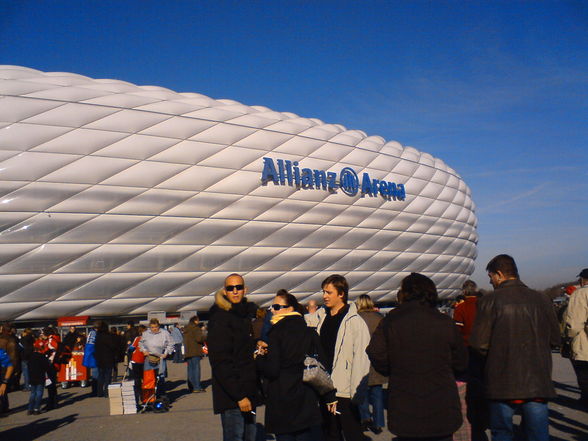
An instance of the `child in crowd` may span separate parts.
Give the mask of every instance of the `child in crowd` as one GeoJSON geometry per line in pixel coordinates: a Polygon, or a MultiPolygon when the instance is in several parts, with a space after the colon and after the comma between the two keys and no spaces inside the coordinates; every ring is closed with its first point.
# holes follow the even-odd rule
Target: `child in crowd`
{"type": "Polygon", "coordinates": [[[28,409],[28,415],[37,415],[41,413],[40,409],[46,378],[51,367],[48,358],[42,353],[45,349],[43,342],[37,340],[34,344],[34,350],[30,357],[28,364],[29,372],[30,394],[28,409]]]}

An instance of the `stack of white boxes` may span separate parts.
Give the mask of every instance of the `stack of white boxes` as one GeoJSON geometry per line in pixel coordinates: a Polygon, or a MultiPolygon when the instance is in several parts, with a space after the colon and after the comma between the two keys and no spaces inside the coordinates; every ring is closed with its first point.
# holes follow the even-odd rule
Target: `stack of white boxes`
{"type": "Polygon", "coordinates": [[[124,381],[121,383],[113,383],[108,386],[108,394],[110,405],[110,415],[135,414],[137,413],[136,400],[134,392],[134,381],[124,381]]]}
{"type": "Polygon", "coordinates": [[[137,414],[137,407],[135,394],[134,389],[134,381],[123,381],[121,389],[122,395],[122,402],[124,414],[137,414]]]}
{"type": "Polygon", "coordinates": [[[113,383],[108,386],[108,395],[110,406],[110,415],[123,415],[123,406],[122,389],[120,383],[113,383]]]}

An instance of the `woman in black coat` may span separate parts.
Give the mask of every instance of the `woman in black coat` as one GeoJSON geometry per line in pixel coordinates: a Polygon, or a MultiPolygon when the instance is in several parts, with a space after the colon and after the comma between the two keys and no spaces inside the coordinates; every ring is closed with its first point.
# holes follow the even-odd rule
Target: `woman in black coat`
{"type": "MultiPolygon", "coordinates": [[[[282,289],[274,299],[272,323],[273,325],[269,332],[267,349],[260,349],[261,354],[255,360],[260,371],[268,380],[265,420],[266,431],[275,434],[278,441],[287,440],[298,441],[315,440],[313,434],[320,431],[321,413],[318,395],[311,387],[303,382],[304,360],[306,356],[320,350],[320,340],[315,331],[308,328],[302,314],[302,309],[295,297],[282,289]]],[[[325,398],[327,402],[334,401],[334,390],[332,399],[325,398]]]]}
{"type": "Polygon", "coordinates": [[[113,370],[116,364],[117,355],[119,350],[119,343],[117,337],[109,332],[107,324],[103,321],[99,324],[96,336],[94,355],[95,357],[98,369],[97,390],[97,396],[106,398],[108,385],[110,384],[113,370]]]}
{"type": "Polygon", "coordinates": [[[437,292],[432,280],[420,274],[412,273],[403,280],[398,295],[400,306],[388,313],[378,326],[366,351],[374,368],[382,374],[389,376],[388,426],[390,431],[398,436],[397,440],[424,438],[433,438],[451,441],[452,435],[462,424],[461,407],[454,373],[466,371],[467,363],[467,352],[454,320],[436,310],[437,292]]]}

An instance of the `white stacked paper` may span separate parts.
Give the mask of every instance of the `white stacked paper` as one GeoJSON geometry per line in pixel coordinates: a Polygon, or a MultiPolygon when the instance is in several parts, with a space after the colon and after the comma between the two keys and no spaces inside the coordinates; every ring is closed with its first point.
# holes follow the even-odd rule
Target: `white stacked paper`
{"type": "Polygon", "coordinates": [[[123,415],[123,401],[121,383],[113,383],[108,386],[108,395],[110,407],[110,415],[123,415]]]}
{"type": "Polygon", "coordinates": [[[123,381],[121,389],[122,403],[124,414],[132,414],[137,413],[137,409],[136,400],[134,389],[134,381],[123,381]]]}

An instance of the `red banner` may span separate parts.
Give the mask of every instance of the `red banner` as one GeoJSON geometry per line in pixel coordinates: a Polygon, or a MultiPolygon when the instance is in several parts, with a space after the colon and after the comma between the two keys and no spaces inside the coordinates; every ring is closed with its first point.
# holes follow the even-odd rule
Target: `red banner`
{"type": "Polygon", "coordinates": [[[58,318],[58,326],[60,327],[75,326],[83,326],[87,325],[89,318],[89,316],[73,316],[69,317],[62,317],[58,318]]]}

